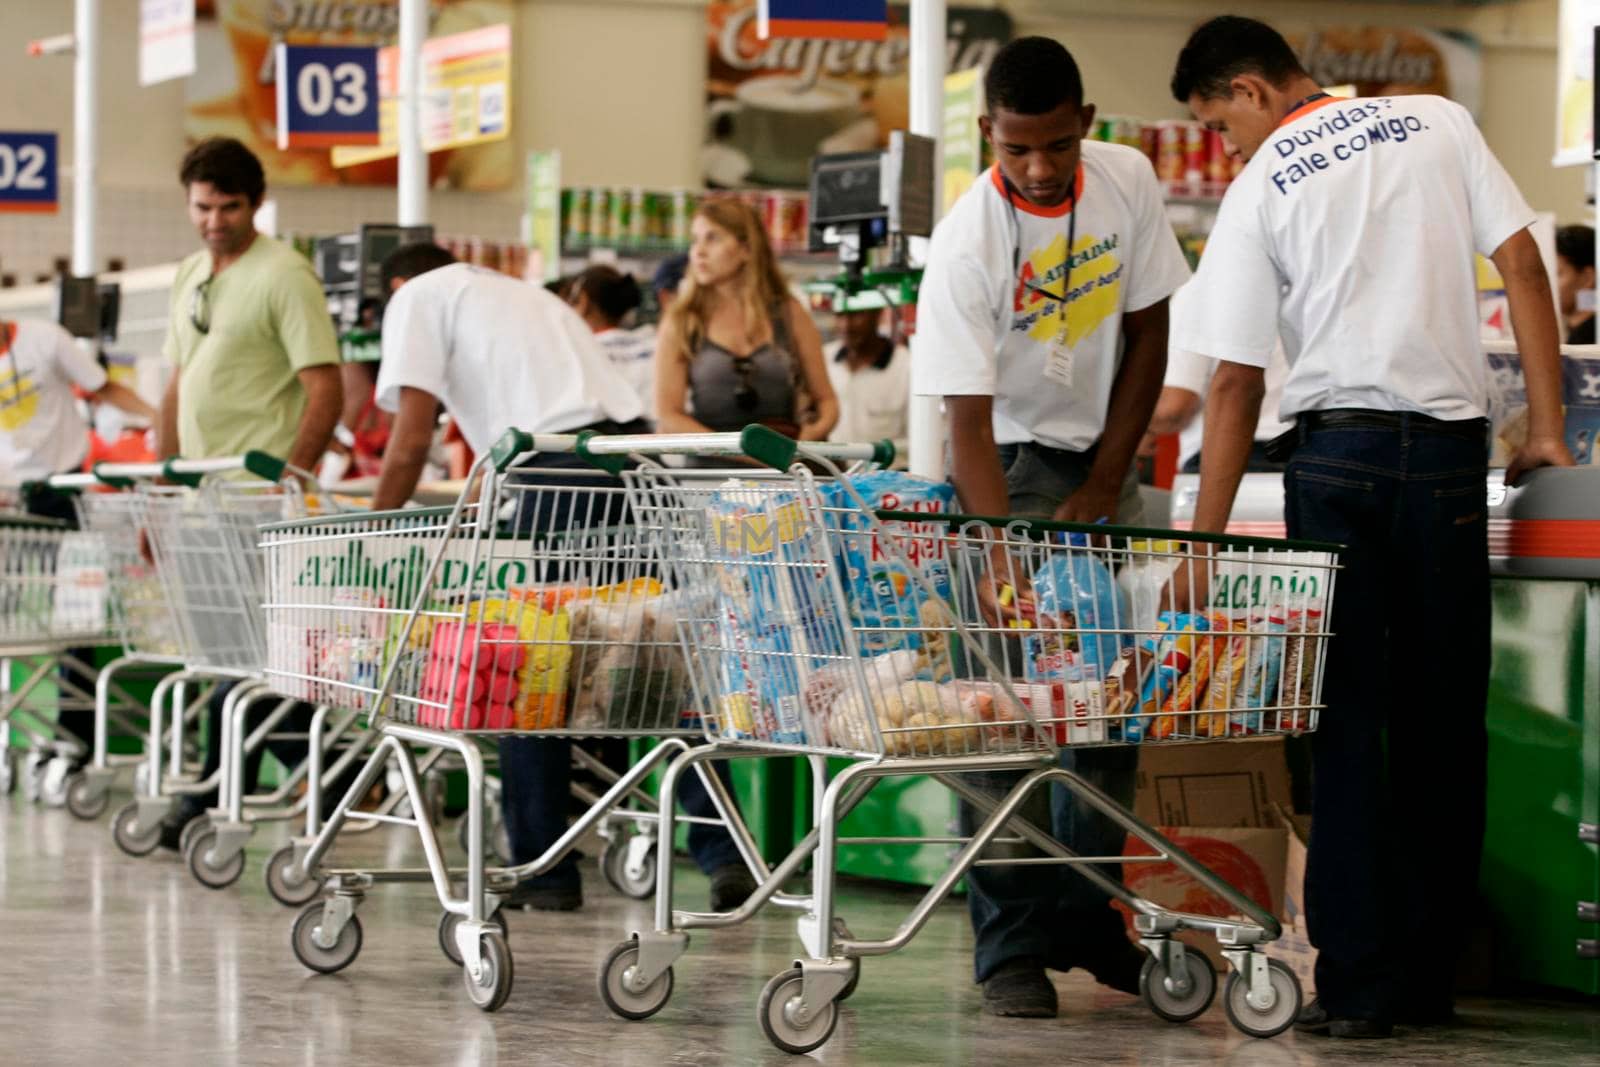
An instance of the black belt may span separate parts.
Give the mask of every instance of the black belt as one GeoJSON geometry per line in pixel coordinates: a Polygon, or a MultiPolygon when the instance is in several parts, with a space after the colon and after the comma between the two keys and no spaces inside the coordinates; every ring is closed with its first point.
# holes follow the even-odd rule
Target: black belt
{"type": "Polygon", "coordinates": [[[1481,418],[1454,420],[1443,420],[1419,413],[1350,408],[1304,412],[1296,416],[1296,426],[1308,432],[1325,429],[1374,429],[1394,431],[1417,430],[1476,440],[1485,439],[1488,429],[1488,420],[1481,418]]]}

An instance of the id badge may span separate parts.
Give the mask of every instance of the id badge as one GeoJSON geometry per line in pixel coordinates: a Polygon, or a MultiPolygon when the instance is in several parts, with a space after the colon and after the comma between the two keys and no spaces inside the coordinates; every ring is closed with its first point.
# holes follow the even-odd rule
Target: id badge
{"type": "Polygon", "coordinates": [[[1071,387],[1073,383],[1074,359],[1073,351],[1064,338],[1059,338],[1051,345],[1047,358],[1045,373],[1046,378],[1065,387],[1071,387]]]}

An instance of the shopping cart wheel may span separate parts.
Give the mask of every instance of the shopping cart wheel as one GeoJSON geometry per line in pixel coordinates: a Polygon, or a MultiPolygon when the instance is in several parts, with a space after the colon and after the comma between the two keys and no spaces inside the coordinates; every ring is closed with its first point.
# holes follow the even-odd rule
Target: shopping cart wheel
{"type": "Polygon", "coordinates": [[[842,1003],[852,997],[857,990],[861,975],[861,964],[860,957],[851,958],[852,969],[851,975],[846,984],[835,999],[837,1003],[842,1003]]]}
{"type": "Polygon", "coordinates": [[[110,798],[110,789],[95,790],[85,775],[80,772],[69,777],[66,783],[66,807],[75,817],[87,821],[92,821],[99,818],[109,806],[110,798]]]}
{"type": "Polygon", "coordinates": [[[758,1018],[763,1031],[775,1047],[792,1054],[803,1055],[823,1045],[831,1036],[838,1022],[838,1001],[830,1001],[826,1006],[808,1017],[798,1017],[801,1005],[802,972],[798,967],[778,974],[765,985],[758,1001],[758,1018]]]}
{"type": "Polygon", "coordinates": [[[185,854],[187,866],[198,882],[209,888],[222,889],[232,885],[241,877],[246,863],[246,855],[242,849],[219,864],[213,865],[210,855],[216,840],[216,829],[207,825],[204,829],[191,836],[185,854]]]}
{"type": "MultiPolygon", "coordinates": [[[[456,929],[463,917],[456,913],[447,911],[442,913],[438,926],[438,937],[441,950],[447,959],[457,966],[462,966],[463,962],[455,938],[456,929]]],[[[508,936],[508,927],[503,912],[498,910],[487,920],[498,926],[502,936],[508,936]]]]}
{"type": "Polygon", "coordinates": [[[162,826],[157,822],[147,827],[141,825],[138,820],[138,805],[133,801],[118,810],[113,818],[111,827],[114,841],[120,849],[130,856],[140,857],[148,855],[159,845],[162,826]]]}
{"type": "Polygon", "coordinates": [[[1228,1019],[1237,1029],[1250,1036],[1261,1038],[1271,1038],[1287,1030],[1296,1020],[1302,1004],[1302,994],[1298,979],[1288,966],[1277,960],[1268,960],[1268,971],[1275,1002],[1266,1010],[1259,1010],[1248,1002],[1248,984],[1244,977],[1236,972],[1230,974],[1225,986],[1224,1005],[1228,1019]]]}
{"type": "Polygon", "coordinates": [[[619,838],[616,842],[608,841],[602,848],[599,861],[603,877],[617,892],[632,899],[643,900],[653,895],[656,887],[656,873],[657,853],[653,847],[646,855],[636,876],[629,873],[627,863],[629,849],[627,840],[619,838]]]}
{"type": "Polygon", "coordinates": [[[306,876],[296,861],[294,844],[286,844],[274,852],[269,858],[265,867],[265,881],[270,895],[281,904],[290,907],[302,906],[319,895],[322,885],[318,879],[306,876]]]}
{"type": "Polygon", "coordinates": [[[671,997],[674,983],[674,972],[670,967],[643,990],[635,991],[628,985],[638,961],[638,941],[631,939],[617,945],[611,950],[602,966],[599,977],[599,991],[602,999],[610,1010],[621,1018],[637,1021],[647,1019],[660,1011],[671,997]]]}
{"type": "Polygon", "coordinates": [[[499,1011],[509,997],[514,979],[513,959],[505,934],[491,930],[482,936],[480,943],[480,969],[476,978],[464,968],[463,975],[469,998],[483,1012],[499,1011]]]}
{"type": "Polygon", "coordinates": [[[1153,956],[1145,960],[1140,977],[1140,992],[1147,1005],[1158,1017],[1174,1023],[1187,1022],[1204,1014],[1212,1004],[1217,986],[1215,970],[1209,959],[1200,951],[1186,951],[1183,956],[1181,977],[1169,972],[1167,964],[1153,956]]]}
{"type": "Polygon", "coordinates": [[[184,824],[179,839],[179,851],[181,855],[188,856],[190,846],[196,835],[210,829],[211,825],[209,816],[203,814],[193,818],[184,824]]]}
{"type": "Polygon", "coordinates": [[[362,928],[358,916],[352,915],[341,931],[336,943],[330,948],[326,948],[316,942],[314,935],[320,926],[324,913],[324,902],[318,899],[305,907],[296,918],[291,931],[291,945],[297,959],[308,968],[321,974],[334,974],[353,963],[361,950],[363,938],[362,928]]]}

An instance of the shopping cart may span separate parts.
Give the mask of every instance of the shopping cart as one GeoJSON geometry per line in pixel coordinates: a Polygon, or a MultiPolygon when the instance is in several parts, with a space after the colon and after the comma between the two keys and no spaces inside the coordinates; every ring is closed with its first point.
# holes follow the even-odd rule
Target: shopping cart
{"type": "MultiPolygon", "coordinates": [[[[316,837],[304,860],[304,875],[328,886],[328,896],[304,909],[292,925],[292,949],[304,966],[323,973],[339,972],[357,958],[364,936],[355,910],[370,887],[385,882],[431,882],[444,910],[437,933],[444,954],[461,965],[470,1000],[485,1011],[499,1009],[512,989],[513,967],[499,905],[519,881],[553,869],[590,830],[630,825],[651,830],[663,818],[642,788],[647,778],[703,732],[687,698],[691,690],[675,618],[699,592],[671,585],[627,511],[625,485],[600,470],[515,467],[527,454],[574,453],[579,437],[531,437],[512,431],[472,471],[481,484],[453,506],[274,524],[261,533],[268,566],[268,677],[277,689],[308,700],[366,711],[379,738],[378,749],[316,837]],[[492,869],[485,863],[484,743],[510,736],[645,738],[657,743],[605,789],[546,854],[518,866],[492,869]],[[383,820],[417,832],[427,866],[402,870],[342,867],[326,862],[345,821],[373,817],[352,809],[390,764],[398,766],[412,813],[383,820]],[[449,867],[420,789],[413,750],[454,752],[467,771],[466,866],[449,867]]],[[[717,816],[758,878],[769,873],[720,783],[706,776],[717,816]]]]}
{"type": "MultiPolygon", "coordinates": [[[[801,1054],[827,1042],[864,959],[906,946],[964,874],[979,864],[1068,865],[1129,909],[1147,958],[1140,986],[1150,1009],[1166,1020],[1187,1021],[1209,1009],[1218,985],[1210,960],[1172,936],[1187,929],[1214,934],[1231,969],[1223,998],[1228,1018],[1244,1033],[1270,1037],[1292,1025],[1302,1000],[1295,974],[1264,951],[1281,932],[1277,919],[1077,775],[1057,765],[1065,747],[1189,742],[1298,733],[1315,729],[1338,546],[939,514],[876,511],[823,454],[758,430],[724,442],[791,474],[790,479],[707,484],[658,466],[632,473],[641,523],[657,530],[682,579],[718,591],[708,611],[680,618],[686,644],[698,649],[691,675],[708,736],[724,747],[851,759],[828,784],[819,801],[810,910],[798,921],[804,955],[767,984],[758,1002],[759,1024],[776,1047],[801,1054]],[[890,937],[858,939],[834,912],[838,848],[854,844],[927,844],[929,839],[840,837],[839,822],[878,781],[906,775],[931,775],[984,815],[971,837],[939,840],[959,846],[948,867],[890,937]],[[1150,857],[1077,856],[1046,832],[1014,816],[1033,792],[1054,783],[1149,847],[1150,857]],[[1175,912],[1138,896],[1101,867],[1134,860],[1172,864],[1228,904],[1229,918],[1175,912]],[[1024,858],[984,856],[1004,830],[1043,854],[1024,858]],[[972,773],[1017,771],[1016,784],[999,796],[975,787],[972,773]],[[859,581],[880,565],[893,580],[859,581]],[[801,459],[834,477],[824,484],[801,459]]],[[[658,1012],[672,993],[671,963],[682,950],[684,917],[661,907],[658,893],[657,926],[614,950],[599,975],[603,997],[618,1014],[639,1019],[658,1012]]],[[[799,868],[793,856],[776,870],[774,882],[799,868]]]]}
{"type": "Polygon", "coordinates": [[[255,528],[261,523],[306,514],[306,504],[292,468],[265,453],[253,452],[240,457],[171,461],[161,464],[99,464],[94,471],[103,482],[134,491],[141,555],[148,553],[170,609],[183,666],[160,680],[152,697],[144,789],[112,818],[115,843],[130,855],[147,855],[159,843],[162,822],[181,796],[219,790],[220,807],[186,825],[181,846],[189,869],[202,884],[219,889],[237,880],[245,864],[244,848],[259,820],[292,817],[306,801],[285,802],[307,772],[302,762],[271,796],[250,798],[258,809],[246,811],[242,788],[244,758],[272,738],[301,736],[277,732],[296,702],[273,692],[261,680],[266,644],[261,608],[262,569],[255,528]],[[208,739],[220,754],[219,771],[200,780],[181,766],[186,745],[183,714],[174,714],[170,740],[165,727],[169,698],[182,686],[232,681],[221,711],[221,736],[208,739]],[[277,701],[258,725],[246,735],[244,726],[249,709],[260,701],[277,701]]]}
{"type": "Polygon", "coordinates": [[[13,513],[0,514],[0,793],[10,793],[19,777],[10,746],[14,728],[30,741],[21,776],[30,799],[38,799],[44,787],[44,767],[53,757],[79,753],[81,744],[58,727],[52,714],[57,708],[86,706],[87,695],[63,684],[45,701],[46,683],[58,680],[58,668],[64,663],[84,672],[91,669],[69,653],[70,648],[100,643],[106,637],[105,571],[92,542],[60,522],[13,513]]]}

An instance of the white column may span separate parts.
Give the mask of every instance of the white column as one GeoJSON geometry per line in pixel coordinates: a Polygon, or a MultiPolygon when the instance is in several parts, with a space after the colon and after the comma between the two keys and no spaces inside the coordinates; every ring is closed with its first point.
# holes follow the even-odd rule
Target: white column
{"type": "Polygon", "coordinates": [[[99,68],[99,0],[75,0],[74,17],[74,66],[73,201],[71,274],[82,277],[93,275],[97,272],[96,223],[97,130],[97,95],[99,68]]]}
{"type": "Polygon", "coordinates": [[[428,221],[428,161],[422,145],[420,97],[421,89],[421,51],[428,29],[427,0],[400,0],[399,50],[398,163],[398,191],[397,222],[404,226],[422,225],[428,221]]]}
{"type": "MultiPolygon", "coordinates": [[[[911,0],[909,20],[910,52],[910,133],[936,138],[934,203],[936,215],[942,204],[941,162],[942,158],[943,82],[946,72],[947,13],[945,0],[911,0]]],[[[912,473],[936,479],[944,478],[945,426],[938,398],[913,396],[909,399],[909,462],[912,473]]],[[[913,338],[913,346],[921,343],[921,338],[913,338]]]]}

